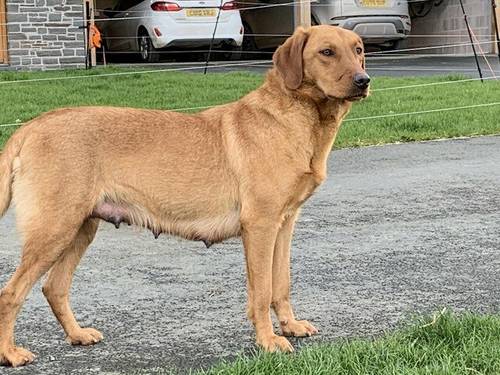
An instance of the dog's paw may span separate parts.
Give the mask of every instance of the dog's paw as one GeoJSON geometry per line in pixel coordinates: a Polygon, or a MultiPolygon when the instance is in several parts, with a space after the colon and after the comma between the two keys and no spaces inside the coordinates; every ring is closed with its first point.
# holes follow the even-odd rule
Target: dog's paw
{"type": "Polygon", "coordinates": [[[288,336],[301,337],[311,336],[320,332],[313,325],[306,320],[296,321],[298,320],[290,320],[286,321],[279,322],[284,336],[288,336]]]}
{"type": "Polygon", "coordinates": [[[22,366],[33,362],[35,357],[32,353],[27,350],[20,347],[11,346],[9,347],[0,349],[0,365],[16,367],[22,366]]]}
{"type": "Polygon", "coordinates": [[[273,333],[273,334],[265,337],[257,338],[257,344],[263,349],[268,352],[274,352],[278,351],[287,352],[292,352],[295,350],[291,344],[285,337],[279,336],[273,333]]]}
{"type": "Polygon", "coordinates": [[[79,345],[86,346],[93,345],[103,340],[103,336],[102,333],[92,328],[81,328],[76,331],[71,333],[65,340],[72,345],[79,345]]]}

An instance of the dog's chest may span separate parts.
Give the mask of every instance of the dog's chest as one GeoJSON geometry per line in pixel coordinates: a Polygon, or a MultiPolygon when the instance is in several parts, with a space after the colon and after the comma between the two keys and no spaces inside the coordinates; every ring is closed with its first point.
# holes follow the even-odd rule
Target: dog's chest
{"type": "Polygon", "coordinates": [[[292,194],[290,198],[287,206],[287,210],[293,211],[299,208],[306,200],[310,198],[317,188],[324,180],[324,174],[319,174],[312,171],[303,174],[298,177],[297,182],[292,190],[292,194]]]}

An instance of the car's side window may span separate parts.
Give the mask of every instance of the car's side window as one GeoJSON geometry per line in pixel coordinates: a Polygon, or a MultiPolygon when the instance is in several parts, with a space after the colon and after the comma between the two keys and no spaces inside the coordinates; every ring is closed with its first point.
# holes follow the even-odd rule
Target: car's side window
{"type": "Polygon", "coordinates": [[[122,5],[123,1],[119,1],[118,4],[117,2],[113,9],[113,11],[118,11],[122,9],[122,5]]]}
{"type": "Polygon", "coordinates": [[[126,0],[127,4],[127,9],[128,9],[137,5],[143,1],[144,0],[126,0]]]}
{"type": "Polygon", "coordinates": [[[115,10],[120,11],[124,11],[142,2],[142,0],[122,0],[116,5],[115,10]]]}
{"type": "Polygon", "coordinates": [[[132,5],[130,6],[135,6],[143,2],[145,0],[134,0],[132,5]]]}

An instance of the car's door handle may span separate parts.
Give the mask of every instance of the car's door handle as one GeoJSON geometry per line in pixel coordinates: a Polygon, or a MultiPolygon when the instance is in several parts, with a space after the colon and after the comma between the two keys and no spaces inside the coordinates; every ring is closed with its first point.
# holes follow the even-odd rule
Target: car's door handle
{"type": "Polygon", "coordinates": [[[125,17],[129,16],[129,13],[127,11],[124,15],[125,17]]]}

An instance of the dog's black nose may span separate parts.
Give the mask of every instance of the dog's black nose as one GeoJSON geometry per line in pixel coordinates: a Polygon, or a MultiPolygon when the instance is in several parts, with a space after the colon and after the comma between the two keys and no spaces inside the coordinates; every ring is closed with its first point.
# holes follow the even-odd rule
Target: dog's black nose
{"type": "Polygon", "coordinates": [[[366,73],[358,73],[354,75],[354,84],[359,88],[364,89],[368,87],[368,83],[369,84],[371,79],[370,78],[366,73]]]}

